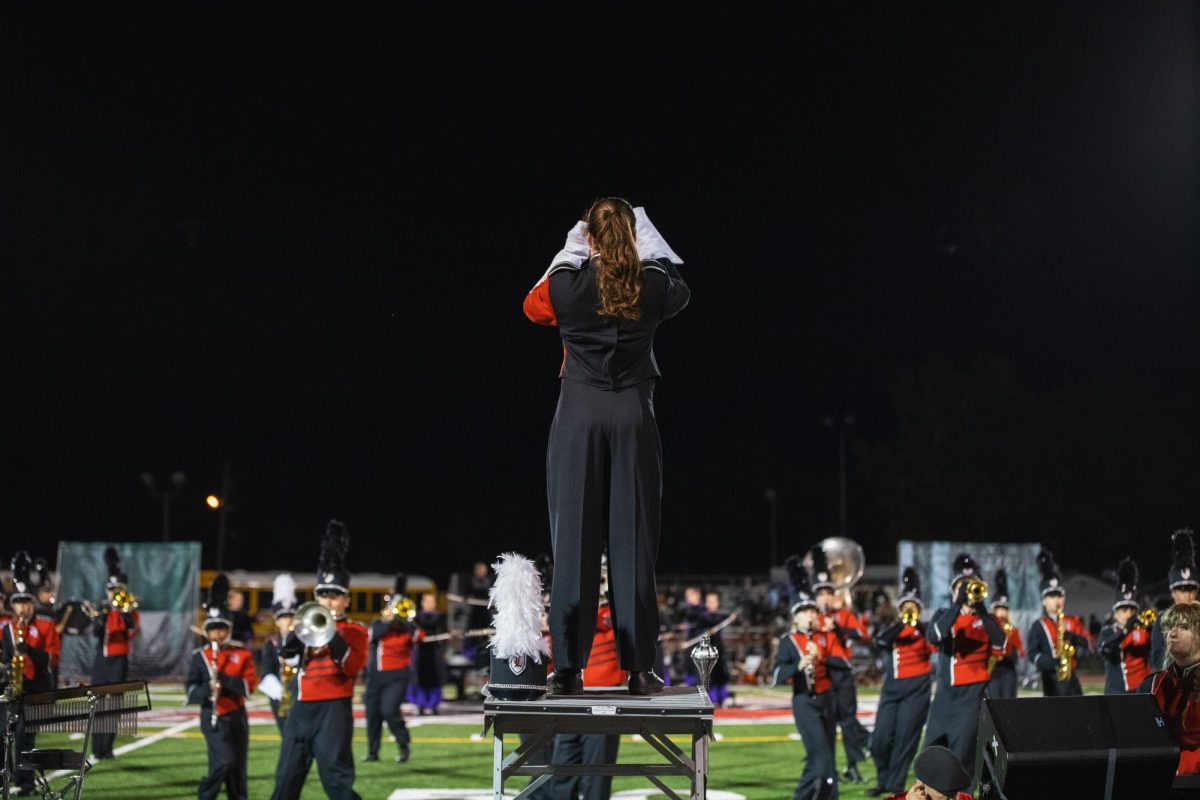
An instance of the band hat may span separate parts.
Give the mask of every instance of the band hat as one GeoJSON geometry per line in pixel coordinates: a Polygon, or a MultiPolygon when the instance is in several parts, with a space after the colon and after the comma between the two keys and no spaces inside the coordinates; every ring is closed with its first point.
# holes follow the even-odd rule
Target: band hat
{"type": "Polygon", "coordinates": [[[290,573],[281,573],[275,577],[273,584],[272,601],[271,609],[275,619],[285,616],[294,616],[297,600],[295,592],[295,581],[290,573]]]}
{"type": "Polygon", "coordinates": [[[1065,595],[1065,588],[1052,552],[1043,549],[1037,556],[1037,563],[1041,577],[1039,583],[1042,598],[1055,593],[1065,595]]]}
{"type": "Polygon", "coordinates": [[[14,554],[11,561],[12,579],[12,590],[9,596],[9,602],[33,601],[34,584],[31,574],[34,562],[26,551],[22,550],[14,554]]]}
{"type": "Polygon", "coordinates": [[[104,559],[106,564],[108,577],[106,583],[106,590],[116,590],[127,586],[128,579],[126,574],[121,569],[119,552],[114,547],[110,546],[104,550],[104,559]]]}
{"type": "Polygon", "coordinates": [[[1168,572],[1169,589],[1195,589],[1200,587],[1195,561],[1193,531],[1189,528],[1182,528],[1172,533],[1172,564],[1168,572]]]}
{"type": "Polygon", "coordinates": [[[1113,610],[1125,606],[1130,606],[1136,609],[1141,605],[1137,599],[1139,576],[1138,568],[1135,561],[1127,557],[1120,562],[1117,572],[1117,581],[1114,602],[1112,606],[1113,610]]]}
{"type": "Polygon", "coordinates": [[[219,573],[214,579],[209,588],[207,601],[204,605],[205,617],[203,625],[204,629],[220,626],[232,627],[232,616],[228,607],[228,596],[231,588],[229,580],[225,574],[219,573]]]}
{"type": "Polygon", "coordinates": [[[813,592],[825,589],[834,590],[834,585],[832,578],[832,574],[828,565],[828,559],[823,549],[819,545],[809,550],[809,556],[811,560],[811,572],[810,579],[813,592]]]}
{"type": "Polygon", "coordinates": [[[1006,570],[1002,568],[996,570],[994,581],[994,599],[991,604],[991,608],[1002,608],[1009,609],[1009,590],[1006,570]]]}
{"type": "Polygon", "coordinates": [[[901,607],[908,602],[913,602],[923,609],[923,602],[921,598],[921,591],[919,575],[915,569],[911,566],[905,568],[901,578],[900,591],[900,596],[897,602],[897,607],[901,607]]]}
{"type": "Polygon", "coordinates": [[[968,553],[960,553],[953,561],[952,568],[955,574],[950,583],[950,590],[953,594],[955,584],[962,580],[981,579],[981,572],[978,564],[968,553]]]}
{"type": "Polygon", "coordinates": [[[785,565],[788,575],[790,585],[796,598],[790,608],[790,614],[794,614],[803,609],[810,608],[816,610],[818,606],[815,599],[815,593],[810,585],[808,571],[804,568],[800,555],[792,555],[786,560],[785,565]]]}
{"type": "Polygon", "coordinates": [[[952,751],[942,746],[934,745],[928,747],[918,755],[913,764],[914,777],[942,794],[950,796],[969,787],[972,779],[962,764],[952,751]]]}
{"type": "Polygon", "coordinates": [[[314,589],[314,594],[331,591],[349,595],[350,574],[345,565],[345,559],[349,546],[349,534],[345,525],[337,520],[330,520],[321,541],[317,573],[317,583],[314,589]]]}

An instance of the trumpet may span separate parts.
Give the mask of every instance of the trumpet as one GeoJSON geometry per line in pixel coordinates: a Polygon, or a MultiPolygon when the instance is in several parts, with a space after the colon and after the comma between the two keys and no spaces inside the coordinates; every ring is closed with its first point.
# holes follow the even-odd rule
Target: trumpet
{"type": "Polygon", "coordinates": [[[920,611],[914,606],[910,606],[901,612],[899,619],[905,625],[914,627],[918,624],[920,617],[920,611]]]}
{"type": "Polygon", "coordinates": [[[966,589],[967,600],[970,605],[975,605],[984,601],[988,595],[988,585],[985,581],[977,579],[972,579],[968,581],[966,589]]]}
{"type": "Polygon", "coordinates": [[[1152,608],[1147,608],[1138,614],[1136,618],[1136,624],[1144,628],[1149,629],[1153,626],[1156,620],[1156,611],[1152,608]]]}
{"type": "Polygon", "coordinates": [[[391,615],[393,618],[406,620],[410,622],[415,620],[417,613],[416,604],[406,595],[402,594],[398,594],[393,596],[389,596],[383,610],[384,615],[391,615]]]}
{"type": "Polygon", "coordinates": [[[113,608],[124,614],[138,608],[138,601],[135,595],[126,587],[123,586],[114,593],[113,599],[111,604],[113,608]]]}
{"type": "Polygon", "coordinates": [[[310,601],[301,605],[296,611],[293,629],[298,639],[308,647],[318,648],[327,645],[333,638],[336,633],[336,621],[332,613],[318,602],[310,601]]]}

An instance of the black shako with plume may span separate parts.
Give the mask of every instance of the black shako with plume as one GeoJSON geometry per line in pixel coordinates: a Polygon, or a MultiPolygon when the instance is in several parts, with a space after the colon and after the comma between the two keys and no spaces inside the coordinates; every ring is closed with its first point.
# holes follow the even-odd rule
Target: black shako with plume
{"type": "Polygon", "coordinates": [[[1200,585],[1197,581],[1193,532],[1190,528],[1182,528],[1172,533],[1172,564],[1168,573],[1169,590],[1186,589],[1197,590],[1200,585]]]}
{"type": "Polygon", "coordinates": [[[320,553],[317,570],[317,583],[313,592],[332,591],[348,594],[350,586],[350,575],[345,562],[349,547],[349,534],[345,524],[335,519],[329,522],[321,540],[320,553]]]}
{"type": "Polygon", "coordinates": [[[819,545],[812,548],[808,553],[811,560],[811,587],[814,592],[823,589],[834,589],[832,574],[828,565],[828,559],[823,549],[819,545]]]}
{"type": "Polygon", "coordinates": [[[908,602],[914,602],[919,608],[923,608],[919,575],[913,567],[909,566],[905,568],[902,574],[897,605],[899,607],[908,602]]]}
{"type": "Polygon", "coordinates": [[[1003,568],[998,568],[995,574],[991,589],[993,598],[991,605],[993,609],[999,608],[1010,609],[1009,589],[1006,570],[1003,568]]]}
{"type": "Polygon", "coordinates": [[[979,566],[972,556],[966,553],[961,553],[953,559],[952,568],[954,575],[951,580],[951,592],[954,593],[955,586],[959,581],[975,579],[982,580],[982,575],[979,566]]]}
{"type": "Polygon", "coordinates": [[[810,583],[808,574],[799,555],[792,555],[786,560],[785,565],[792,591],[795,599],[790,608],[790,612],[793,616],[799,611],[806,608],[816,609],[817,605],[814,591],[810,583]]]}
{"type": "Polygon", "coordinates": [[[1038,555],[1036,560],[1040,575],[1039,585],[1042,597],[1052,593],[1066,594],[1053,553],[1047,550],[1042,550],[1038,555]]]}
{"type": "Polygon", "coordinates": [[[1137,598],[1139,577],[1139,571],[1136,563],[1131,557],[1126,557],[1118,564],[1116,591],[1112,608],[1115,610],[1120,607],[1125,606],[1131,607],[1136,610],[1140,605],[1137,598]]]}
{"type": "Polygon", "coordinates": [[[121,569],[120,557],[117,550],[113,547],[109,545],[105,550],[103,555],[107,571],[106,589],[112,590],[116,590],[126,586],[128,580],[126,575],[121,569]]]}
{"type": "Polygon", "coordinates": [[[11,561],[12,579],[12,591],[9,598],[10,602],[23,600],[28,601],[33,601],[34,584],[31,573],[33,568],[33,561],[26,551],[22,550],[14,554],[11,561]]]}
{"type": "Polygon", "coordinates": [[[205,616],[203,629],[207,630],[211,627],[220,626],[232,627],[232,618],[228,606],[228,596],[231,588],[229,580],[224,573],[218,573],[209,588],[207,600],[204,605],[205,616]]]}

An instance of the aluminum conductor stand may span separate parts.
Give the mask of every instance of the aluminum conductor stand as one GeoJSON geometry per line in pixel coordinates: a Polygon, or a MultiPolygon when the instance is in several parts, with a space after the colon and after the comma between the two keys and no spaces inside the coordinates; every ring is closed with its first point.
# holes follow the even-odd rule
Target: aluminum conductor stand
{"type": "Polygon", "coordinates": [[[704,800],[707,794],[708,744],[713,732],[713,707],[704,687],[668,687],[658,694],[647,696],[630,695],[622,690],[585,691],[582,695],[547,696],[538,700],[488,700],[484,706],[484,734],[491,730],[494,737],[493,800],[505,800],[504,781],[514,776],[530,776],[534,778],[515,798],[521,800],[555,775],[580,776],[644,776],[671,800],[684,800],[680,792],[667,786],[663,779],[674,775],[689,779],[688,800],[704,800]],[[663,762],[616,764],[528,764],[529,757],[559,733],[639,735],[663,757],[663,762]],[[526,740],[506,757],[503,738],[510,734],[526,734],[526,740]],[[690,752],[686,752],[669,739],[671,735],[691,737],[690,752]]]}

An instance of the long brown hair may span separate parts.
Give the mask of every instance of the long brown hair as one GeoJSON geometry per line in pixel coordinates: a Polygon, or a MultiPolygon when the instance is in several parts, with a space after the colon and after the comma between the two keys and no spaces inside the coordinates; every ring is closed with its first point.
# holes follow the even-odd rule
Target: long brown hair
{"type": "Polygon", "coordinates": [[[617,317],[637,321],[640,317],[639,303],[642,280],[642,265],[636,248],[635,219],[631,205],[623,199],[609,197],[596,199],[584,217],[595,252],[593,256],[601,307],[596,312],[602,317],[617,317]]]}

